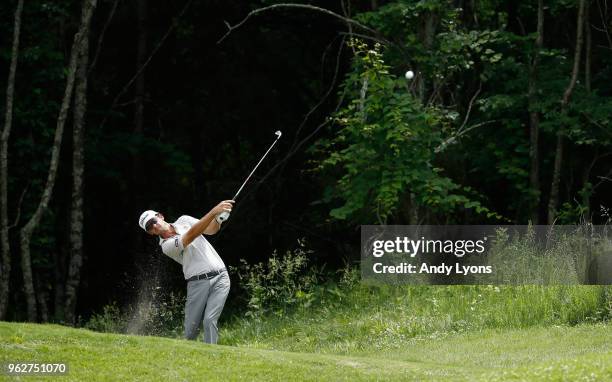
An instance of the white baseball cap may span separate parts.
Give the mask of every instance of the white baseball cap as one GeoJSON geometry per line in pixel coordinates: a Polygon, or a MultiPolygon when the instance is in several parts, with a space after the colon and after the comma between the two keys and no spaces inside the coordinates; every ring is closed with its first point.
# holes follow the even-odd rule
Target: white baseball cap
{"type": "Polygon", "coordinates": [[[148,221],[155,217],[158,213],[158,212],[151,210],[147,210],[141,214],[139,220],[139,224],[142,229],[146,231],[146,225],[148,221]]]}

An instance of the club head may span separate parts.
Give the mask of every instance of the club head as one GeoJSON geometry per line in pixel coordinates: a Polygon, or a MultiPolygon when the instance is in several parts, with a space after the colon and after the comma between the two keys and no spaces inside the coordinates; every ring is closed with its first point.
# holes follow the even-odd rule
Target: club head
{"type": "Polygon", "coordinates": [[[281,137],[282,133],[280,130],[279,130],[275,132],[275,134],[277,137],[277,139],[281,137]]]}

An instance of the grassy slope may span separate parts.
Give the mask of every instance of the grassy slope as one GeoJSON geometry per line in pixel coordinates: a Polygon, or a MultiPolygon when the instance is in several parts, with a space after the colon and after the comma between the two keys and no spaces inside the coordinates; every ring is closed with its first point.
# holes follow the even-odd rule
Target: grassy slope
{"type": "Polygon", "coordinates": [[[19,324],[1,322],[0,327],[0,361],[69,362],[70,373],[56,380],[174,380],[288,380],[399,380],[579,380],[610,381],[612,375],[612,324],[583,325],[574,327],[559,327],[477,331],[440,337],[415,339],[404,343],[400,349],[379,351],[363,349],[359,354],[337,355],[314,353],[298,353],[241,347],[211,346],[200,343],[164,338],[105,334],[53,325],[19,324]]]}

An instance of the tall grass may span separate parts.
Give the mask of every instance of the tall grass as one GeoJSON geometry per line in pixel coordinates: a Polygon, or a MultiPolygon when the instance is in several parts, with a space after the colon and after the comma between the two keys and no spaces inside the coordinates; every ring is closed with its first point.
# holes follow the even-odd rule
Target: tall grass
{"type": "MultiPolygon", "coordinates": [[[[390,349],[401,348],[405,341],[414,341],[420,338],[443,337],[450,334],[494,328],[502,329],[557,325],[575,325],[580,323],[612,320],[612,288],[605,286],[534,286],[365,286],[356,283],[334,290],[338,285],[328,284],[327,288],[319,291],[318,303],[308,308],[298,307],[291,313],[281,317],[272,315],[260,318],[235,318],[222,331],[222,343],[230,345],[250,346],[283,349],[296,351],[350,353],[375,349],[390,349]]],[[[357,271],[351,271],[353,279],[357,277],[357,271]]]]}
{"type": "Polygon", "coordinates": [[[538,230],[533,226],[516,226],[518,232],[509,232],[507,228],[498,228],[495,233],[492,247],[486,257],[488,264],[493,266],[495,271],[490,275],[483,275],[475,278],[478,284],[488,283],[495,284],[526,285],[555,285],[596,284],[605,280],[604,274],[611,272],[609,261],[612,256],[612,237],[608,226],[580,225],[582,226],[539,226],[538,230]],[[520,232],[522,228],[526,228],[524,232],[520,232]]]}

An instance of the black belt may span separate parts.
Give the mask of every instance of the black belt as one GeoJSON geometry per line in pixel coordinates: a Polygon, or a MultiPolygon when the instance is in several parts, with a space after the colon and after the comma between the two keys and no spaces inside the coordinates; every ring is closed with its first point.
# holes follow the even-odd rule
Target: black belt
{"type": "Polygon", "coordinates": [[[226,271],[226,267],[216,271],[212,271],[207,273],[204,273],[199,275],[193,276],[186,280],[187,282],[205,279],[210,279],[226,271]]]}

